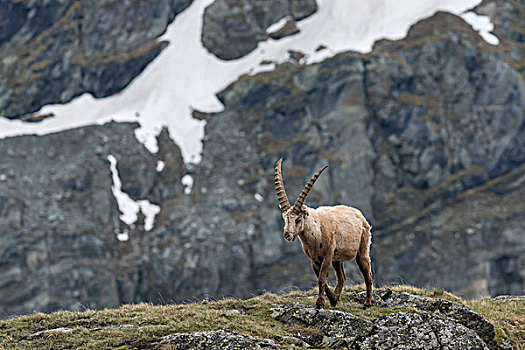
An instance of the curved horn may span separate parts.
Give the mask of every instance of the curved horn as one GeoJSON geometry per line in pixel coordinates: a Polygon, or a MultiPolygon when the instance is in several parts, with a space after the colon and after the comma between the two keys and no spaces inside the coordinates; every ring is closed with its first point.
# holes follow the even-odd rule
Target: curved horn
{"type": "Polygon", "coordinates": [[[288,200],[288,198],[285,191],[282,179],[281,169],[282,157],[277,163],[275,170],[275,175],[274,179],[275,185],[275,189],[279,202],[279,206],[282,211],[288,210],[291,206],[288,200]]]}
{"type": "Polygon", "coordinates": [[[316,181],[320,175],[328,166],[329,165],[326,165],[314,175],[313,176],[305,187],[300,195],[297,200],[293,208],[293,212],[297,214],[301,211],[302,206],[309,192],[316,181]]]}

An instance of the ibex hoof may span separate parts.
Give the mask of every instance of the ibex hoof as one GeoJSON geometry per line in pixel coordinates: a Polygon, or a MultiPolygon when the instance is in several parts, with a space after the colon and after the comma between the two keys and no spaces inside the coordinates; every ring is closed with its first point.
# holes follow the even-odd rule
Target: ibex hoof
{"type": "Polygon", "coordinates": [[[332,307],[336,307],[338,300],[330,300],[330,304],[332,307]]]}
{"type": "Polygon", "coordinates": [[[316,309],[320,309],[324,308],[324,305],[322,304],[316,303],[316,309]]]}
{"type": "Polygon", "coordinates": [[[365,301],[363,309],[364,307],[365,309],[372,306],[372,301],[368,300],[366,301],[365,301]]]}

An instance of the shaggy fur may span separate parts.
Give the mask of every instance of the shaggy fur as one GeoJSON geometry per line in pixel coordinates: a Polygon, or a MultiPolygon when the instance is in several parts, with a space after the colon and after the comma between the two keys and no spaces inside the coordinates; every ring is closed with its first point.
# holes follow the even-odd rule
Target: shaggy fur
{"type": "MultiPolygon", "coordinates": [[[[283,236],[288,241],[293,241],[299,236],[304,253],[310,258],[312,266],[318,278],[319,294],[316,304],[316,308],[322,308],[325,302],[324,295],[325,291],[332,307],[337,304],[346,279],[343,262],[355,259],[365,280],[367,294],[365,305],[370,306],[372,302],[372,279],[370,254],[371,234],[371,227],[361,212],[357,209],[343,205],[333,206],[323,206],[316,209],[307,207],[300,202],[291,207],[286,197],[283,197],[284,189],[281,176],[281,159],[276,166],[276,189],[282,211],[282,216],[285,223],[283,236]],[[335,270],[337,278],[337,284],[333,292],[326,283],[332,266],[335,270]]],[[[302,193],[303,201],[313,184],[324,168],[314,176],[302,193]]]]}

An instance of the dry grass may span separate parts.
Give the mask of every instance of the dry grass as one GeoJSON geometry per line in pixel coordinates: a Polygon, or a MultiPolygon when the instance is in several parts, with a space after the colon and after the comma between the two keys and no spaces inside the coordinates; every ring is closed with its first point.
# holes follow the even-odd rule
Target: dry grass
{"type": "Polygon", "coordinates": [[[464,302],[464,304],[480,314],[484,315],[486,319],[490,321],[496,328],[496,338],[501,341],[508,337],[516,350],[525,350],[525,298],[522,297],[503,301],[498,301],[486,296],[485,298],[477,299],[464,302]]]}
{"type": "MultiPolygon", "coordinates": [[[[246,300],[228,299],[189,304],[153,306],[149,304],[125,305],[117,309],[78,312],[62,311],[49,314],[38,313],[7,320],[0,321],[0,349],[139,349],[166,349],[170,347],[161,342],[163,336],[178,332],[208,330],[226,329],[271,339],[277,342],[281,348],[294,349],[299,348],[300,341],[295,337],[299,331],[303,334],[314,331],[295,326],[287,326],[271,318],[271,309],[281,304],[299,303],[313,306],[315,302],[316,290],[295,291],[282,295],[266,294],[246,300]],[[70,332],[41,332],[62,327],[71,328],[70,332]],[[120,325],[128,325],[128,329],[114,328],[120,325]],[[240,312],[228,312],[236,309],[240,312]],[[129,325],[141,327],[136,329],[129,325]]],[[[433,297],[440,297],[463,303],[484,315],[498,327],[499,335],[504,337],[508,335],[517,349],[522,349],[518,344],[525,342],[525,313],[524,302],[501,302],[488,298],[470,301],[463,301],[452,294],[439,290],[430,291],[407,286],[395,286],[392,290],[433,297]]],[[[362,305],[344,297],[345,293],[364,290],[363,286],[346,287],[337,309],[351,312],[356,315],[371,320],[393,312],[418,312],[409,308],[382,308],[372,307],[364,309],[362,305]]]]}

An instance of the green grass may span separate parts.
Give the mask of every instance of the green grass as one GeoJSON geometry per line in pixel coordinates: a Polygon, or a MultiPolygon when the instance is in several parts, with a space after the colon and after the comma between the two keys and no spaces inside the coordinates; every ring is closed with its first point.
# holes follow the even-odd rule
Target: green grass
{"type": "MultiPolygon", "coordinates": [[[[294,336],[298,333],[315,335],[318,331],[297,326],[289,326],[273,319],[271,309],[281,304],[299,303],[314,306],[317,290],[308,291],[295,291],[282,295],[278,295],[269,293],[246,300],[226,299],[189,304],[156,306],[148,304],[125,305],[117,309],[91,310],[80,312],[60,311],[49,314],[37,313],[0,321],[0,349],[129,349],[168,349],[170,346],[161,342],[163,336],[178,332],[225,329],[271,339],[278,343],[281,348],[300,349],[301,341],[294,336]],[[61,327],[71,328],[71,332],[41,332],[61,327]],[[116,328],[111,326],[128,325],[128,328],[116,328]],[[138,326],[144,328],[134,328],[130,326],[138,326]],[[228,310],[239,310],[234,312],[228,310]]],[[[525,344],[525,302],[514,301],[500,302],[487,298],[463,302],[459,297],[439,289],[430,291],[407,286],[397,286],[390,289],[426,296],[443,298],[463,303],[482,314],[496,326],[497,340],[502,341],[508,336],[516,349],[524,349],[517,344],[525,344]]],[[[350,292],[364,290],[363,286],[346,287],[337,309],[350,312],[360,317],[370,320],[395,312],[419,312],[415,309],[405,308],[372,307],[364,309],[362,305],[344,296],[350,292]]]]}

